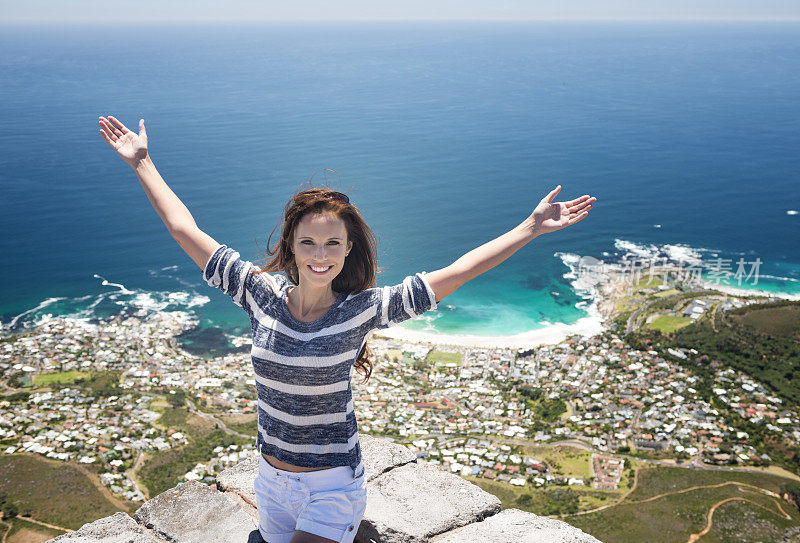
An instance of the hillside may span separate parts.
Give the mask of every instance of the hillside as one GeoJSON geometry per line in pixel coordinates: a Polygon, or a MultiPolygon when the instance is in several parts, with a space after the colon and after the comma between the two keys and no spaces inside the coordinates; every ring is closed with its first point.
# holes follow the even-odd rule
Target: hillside
{"type": "Polygon", "coordinates": [[[718,311],[714,319],[704,318],[675,331],[664,344],[674,347],[695,348],[702,356],[695,361],[700,365],[714,361],[745,372],[772,388],[774,392],[787,402],[800,403],[800,302],[785,301],[774,303],[750,305],[724,313],[718,311]]]}

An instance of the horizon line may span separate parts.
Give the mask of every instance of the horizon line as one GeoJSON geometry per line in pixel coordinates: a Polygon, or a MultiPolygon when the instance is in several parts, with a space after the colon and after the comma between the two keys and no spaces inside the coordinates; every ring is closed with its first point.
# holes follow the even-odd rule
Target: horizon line
{"type": "Polygon", "coordinates": [[[240,23],[247,24],[270,23],[368,23],[391,22],[401,23],[426,22],[434,23],[439,22],[516,23],[541,22],[576,22],[591,23],[630,22],[651,23],[655,22],[672,23],[715,22],[746,22],[793,23],[800,22],[800,16],[795,17],[767,18],[735,18],[713,17],[669,18],[594,18],[587,19],[573,18],[518,18],[512,19],[504,18],[395,18],[331,19],[222,19],[218,18],[200,19],[89,19],[40,19],[36,18],[0,19],[0,24],[57,24],[80,23],[114,23],[121,24],[144,23],[240,23]]]}

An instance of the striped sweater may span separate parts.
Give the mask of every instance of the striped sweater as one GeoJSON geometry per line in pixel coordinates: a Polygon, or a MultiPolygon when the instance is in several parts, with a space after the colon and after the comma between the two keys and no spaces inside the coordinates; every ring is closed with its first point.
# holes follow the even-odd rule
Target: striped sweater
{"type": "Polygon", "coordinates": [[[291,464],[307,467],[351,466],[354,479],[364,474],[351,386],[355,360],[367,339],[374,331],[418,316],[437,307],[434,293],[423,272],[407,277],[398,285],[369,289],[356,293],[341,293],[325,315],[314,322],[297,321],[291,314],[286,304],[289,282],[283,274],[249,273],[257,268],[252,263],[241,259],[239,253],[222,244],[208,260],[203,273],[205,281],[225,293],[250,316],[252,337],[251,355],[258,398],[258,426],[256,446],[259,451],[291,464]]]}

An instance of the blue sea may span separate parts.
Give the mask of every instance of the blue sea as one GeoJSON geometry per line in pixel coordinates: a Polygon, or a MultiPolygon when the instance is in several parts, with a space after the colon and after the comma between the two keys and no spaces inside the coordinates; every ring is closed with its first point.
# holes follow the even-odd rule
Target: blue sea
{"type": "Polygon", "coordinates": [[[739,287],[800,295],[800,38],[798,23],[397,23],[338,23],[87,25],[4,25],[0,29],[0,219],[4,280],[0,285],[0,321],[5,332],[22,330],[51,315],[106,317],[126,310],[186,310],[198,316],[200,330],[247,331],[248,317],[224,295],[202,282],[201,272],[171,238],[150,205],[133,172],[100,137],[97,117],[113,115],[132,127],[145,118],[151,157],[173,191],[184,201],[202,230],[257,262],[289,196],[310,179],[348,193],[379,237],[379,285],[399,283],[408,274],[438,269],[520,223],[554,186],[563,185],[558,201],[590,194],[598,199],[588,218],[565,230],[537,238],[498,267],[474,279],[409,328],[449,334],[510,335],[584,318],[592,297],[576,280],[575,259],[588,255],[610,263],[635,254],[686,256],[705,263],[718,259],[761,266],[739,287]]]}

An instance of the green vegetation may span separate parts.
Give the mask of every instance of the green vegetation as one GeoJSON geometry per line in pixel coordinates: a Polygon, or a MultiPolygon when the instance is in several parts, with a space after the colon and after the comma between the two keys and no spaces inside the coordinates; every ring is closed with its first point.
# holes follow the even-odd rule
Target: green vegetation
{"type": "Polygon", "coordinates": [[[558,474],[568,477],[577,477],[588,479],[591,475],[591,452],[567,446],[526,446],[523,453],[544,462],[548,465],[558,474]]]}
{"type": "Polygon", "coordinates": [[[511,385],[505,390],[510,390],[511,387],[515,386],[520,398],[534,414],[537,420],[548,422],[556,422],[560,419],[561,415],[567,411],[567,406],[565,402],[558,398],[545,398],[542,389],[536,388],[521,381],[517,380],[509,383],[511,385]]]}
{"type": "Polygon", "coordinates": [[[656,288],[663,284],[662,280],[655,277],[651,277],[646,277],[640,278],[636,286],[639,289],[645,289],[656,288]]]}
{"type": "Polygon", "coordinates": [[[37,541],[42,541],[46,538],[49,539],[54,538],[67,532],[54,529],[31,522],[21,518],[17,517],[7,521],[9,526],[5,541],[8,543],[17,543],[37,541]]]}
{"type": "Polygon", "coordinates": [[[388,349],[387,352],[387,357],[391,360],[395,362],[399,362],[399,361],[403,360],[404,357],[402,351],[399,349],[388,349]]]}
{"type": "Polygon", "coordinates": [[[791,481],[783,484],[781,488],[781,494],[788,494],[789,500],[793,502],[796,508],[800,511],[800,482],[795,481],[791,481]]]}
{"type": "MultiPolygon", "coordinates": [[[[0,456],[0,487],[6,495],[12,498],[20,516],[29,516],[37,520],[75,530],[85,523],[113,514],[119,510],[104,496],[90,477],[73,464],[48,460],[36,455],[15,454],[0,456]]],[[[132,503],[129,508],[126,512],[132,512],[134,508],[132,503]]]]}
{"type": "Polygon", "coordinates": [[[779,493],[784,484],[792,482],[792,480],[766,473],[746,472],[735,472],[719,470],[681,468],[677,467],[660,467],[656,468],[642,468],[639,472],[639,483],[633,493],[627,498],[631,501],[649,498],[663,493],[695,486],[710,485],[734,481],[756,486],[772,492],[779,493]]]}
{"type": "Polygon", "coordinates": [[[647,327],[661,331],[663,333],[671,333],[693,322],[692,318],[664,315],[660,315],[647,325],[649,326],[647,327]]]}
{"type": "MultiPolygon", "coordinates": [[[[662,355],[687,368],[701,379],[694,386],[700,396],[721,412],[726,424],[749,435],[748,443],[756,449],[757,454],[768,454],[771,460],[761,462],[767,465],[771,462],[794,473],[800,472],[800,448],[793,442],[768,430],[764,424],[754,423],[731,409],[712,392],[719,385],[715,380],[716,369],[728,367],[741,371],[763,383],[777,396],[782,398],[786,405],[796,404],[800,398],[800,301],[781,301],[776,303],[751,305],[726,312],[717,311],[714,321],[706,314],[690,324],[669,333],[650,328],[643,328],[625,336],[625,340],[631,348],[639,350],[658,349],[662,355]],[[667,352],[668,347],[698,350],[698,354],[685,360],[674,357],[667,352]]],[[[672,307],[675,302],[673,298],[666,305],[672,307]]]]}
{"type": "Polygon", "coordinates": [[[70,384],[79,378],[86,378],[90,373],[72,370],[63,372],[39,374],[34,376],[33,383],[34,386],[48,386],[52,384],[70,384]]]}
{"type": "Polygon", "coordinates": [[[165,395],[167,402],[174,408],[183,407],[186,403],[186,394],[184,390],[178,389],[173,393],[169,393],[165,395]]]}
{"type": "Polygon", "coordinates": [[[8,401],[11,403],[19,403],[23,404],[27,402],[30,396],[30,392],[20,391],[21,392],[16,392],[0,397],[0,399],[8,401]]]}
{"type": "Polygon", "coordinates": [[[709,319],[701,319],[675,332],[670,346],[697,349],[702,355],[744,372],[763,382],[790,403],[800,402],[800,329],[796,324],[800,318],[800,302],[787,302],[780,304],[762,304],[732,312],[728,315],[718,312],[716,318],[716,332],[709,319]]]}
{"type": "Polygon", "coordinates": [[[184,481],[183,476],[198,463],[204,463],[214,456],[212,450],[218,446],[241,445],[252,443],[252,439],[228,434],[212,422],[191,413],[185,408],[161,407],[162,415],[157,421],[158,425],[180,431],[186,435],[189,443],[184,446],[161,452],[146,455],[144,462],[138,473],[138,477],[146,487],[150,496],[154,496],[184,481]]]}
{"type": "Polygon", "coordinates": [[[648,309],[652,311],[671,309],[680,302],[715,294],[719,294],[715,291],[711,290],[704,290],[700,291],[695,291],[687,292],[677,295],[665,296],[652,304],[648,309]]]}
{"type": "Polygon", "coordinates": [[[768,474],[663,467],[640,469],[638,486],[622,504],[598,512],[568,517],[565,521],[606,542],[672,541],[684,543],[692,533],[698,533],[705,527],[708,510],[715,504],[728,498],[746,498],[752,502],[737,500],[722,505],[714,512],[712,530],[702,538],[709,541],[776,541],[787,527],[800,525],[800,515],[796,510],[791,512],[785,501],[772,498],[757,488],[777,493],[788,480],[768,474]],[[791,520],[783,518],[778,505],[792,516],[791,520]]]}
{"type": "Polygon", "coordinates": [[[652,295],[658,298],[661,298],[674,295],[679,293],[682,292],[676,289],[671,289],[667,290],[655,293],[652,295]]]}
{"type": "Polygon", "coordinates": [[[462,360],[462,354],[457,352],[456,353],[446,352],[435,350],[431,350],[424,361],[430,364],[443,365],[449,363],[455,363],[461,366],[462,360]]]}
{"type": "Polygon", "coordinates": [[[80,377],[75,380],[75,384],[90,389],[94,395],[101,397],[118,396],[131,393],[131,391],[123,389],[119,386],[120,379],[122,372],[121,370],[110,370],[106,371],[99,371],[91,372],[88,377],[80,377]]]}
{"type": "Polygon", "coordinates": [[[510,484],[467,475],[466,479],[499,498],[503,509],[514,508],[530,512],[539,515],[564,515],[573,513],[617,500],[622,492],[597,490],[582,486],[553,486],[542,488],[536,488],[529,484],[525,487],[517,487],[510,484]]]}
{"type": "Polygon", "coordinates": [[[19,513],[19,509],[15,501],[10,497],[3,493],[0,493],[0,512],[2,512],[2,518],[6,519],[15,517],[19,513]]]}
{"type": "Polygon", "coordinates": [[[782,337],[800,339],[800,303],[791,301],[782,301],[778,302],[761,304],[756,306],[739,308],[732,310],[728,313],[731,317],[739,321],[739,323],[756,331],[782,337]]]}
{"type": "Polygon", "coordinates": [[[218,415],[218,418],[231,430],[238,432],[242,434],[255,436],[257,429],[257,415],[253,414],[241,415],[236,414],[236,415],[231,414],[227,415],[218,415]]]}

